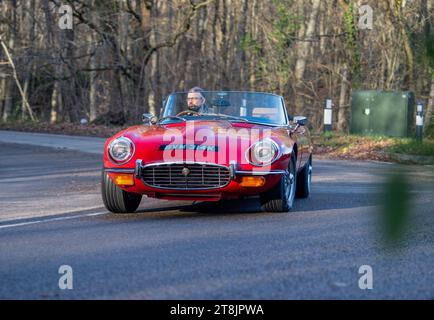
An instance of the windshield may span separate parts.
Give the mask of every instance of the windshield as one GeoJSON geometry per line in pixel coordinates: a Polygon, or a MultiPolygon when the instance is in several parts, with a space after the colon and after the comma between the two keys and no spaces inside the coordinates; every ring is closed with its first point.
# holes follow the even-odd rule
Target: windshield
{"type": "Polygon", "coordinates": [[[271,125],[285,125],[287,124],[283,101],[281,97],[276,95],[267,93],[245,92],[215,91],[206,91],[193,95],[186,93],[174,93],[169,96],[166,103],[161,117],[173,117],[165,121],[177,121],[175,116],[179,116],[187,120],[206,119],[218,119],[223,118],[232,121],[246,121],[271,125]]]}

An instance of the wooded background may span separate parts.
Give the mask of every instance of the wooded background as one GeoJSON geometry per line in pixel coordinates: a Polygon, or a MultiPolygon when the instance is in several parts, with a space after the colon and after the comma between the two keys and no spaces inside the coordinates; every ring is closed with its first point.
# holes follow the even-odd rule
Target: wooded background
{"type": "Polygon", "coordinates": [[[351,91],[356,89],[411,90],[427,107],[425,119],[427,123],[431,121],[434,95],[433,29],[434,23],[433,0],[350,1],[339,0],[171,0],[33,0],[0,0],[0,34],[3,47],[0,51],[0,113],[2,121],[33,118],[40,121],[61,122],[77,122],[84,118],[99,124],[121,124],[138,122],[141,114],[148,111],[158,114],[163,98],[173,91],[183,91],[197,85],[207,90],[249,90],[273,92],[284,96],[290,114],[308,116],[314,129],[321,129],[325,97],[332,97],[336,129],[344,131],[348,129],[351,91]],[[368,4],[373,10],[373,29],[359,29],[359,7],[368,4]],[[62,4],[71,6],[73,13],[73,30],[62,30],[58,23],[64,14],[58,10],[62,4]],[[14,63],[16,71],[9,60],[7,52],[14,63]]]}

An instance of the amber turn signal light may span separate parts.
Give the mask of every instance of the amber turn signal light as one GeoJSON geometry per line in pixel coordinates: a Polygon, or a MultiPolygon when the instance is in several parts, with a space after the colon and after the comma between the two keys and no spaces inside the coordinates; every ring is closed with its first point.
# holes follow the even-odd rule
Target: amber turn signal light
{"type": "Polygon", "coordinates": [[[117,174],[116,176],[115,174],[114,180],[117,185],[121,185],[130,186],[134,185],[134,179],[133,175],[129,174],[117,174]]]}
{"type": "Polygon", "coordinates": [[[247,177],[242,177],[241,180],[240,185],[243,187],[262,187],[265,183],[265,178],[261,176],[262,177],[258,177],[246,176],[247,177]]]}

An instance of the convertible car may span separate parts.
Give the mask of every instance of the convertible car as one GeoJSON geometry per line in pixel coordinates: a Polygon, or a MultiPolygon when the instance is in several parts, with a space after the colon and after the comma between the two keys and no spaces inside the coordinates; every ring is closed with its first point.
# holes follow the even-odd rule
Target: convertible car
{"type": "Polygon", "coordinates": [[[307,118],[288,116],[283,97],[274,94],[254,92],[210,91],[200,93],[204,104],[199,111],[192,111],[187,103],[187,93],[173,93],[167,97],[158,118],[150,114],[143,114],[143,125],[131,127],[118,133],[106,141],[103,161],[102,180],[102,196],[105,207],[113,213],[131,213],[137,209],[143,196],[172,200],[213,201],[259,196],[262,209],[268,212],[288,212],[293,206],[294,198],[308,198],[311,188],[312,166],[312,146],[309,132],[306,126],[307,118]]]}

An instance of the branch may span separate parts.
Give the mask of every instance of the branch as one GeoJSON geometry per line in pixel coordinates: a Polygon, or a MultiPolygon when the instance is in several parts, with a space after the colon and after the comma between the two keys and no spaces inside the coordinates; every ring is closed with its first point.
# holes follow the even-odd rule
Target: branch
{"type": "MultiPolygon", "coordinates": [[[[175,46],[178,39],[190,29],[192,20],[195,16],[198,10],[199,9],[216,0],[206,0],[197,4],[190,0],[190,9],[183,21],[182,26],[174,35],[171,39],[166,40],[151,47],[149,49],[146,53],[142,61],[139,79],[139,83],[138,88],[140,88],[140,84],[142,80],[144,71],[146,66],[151,58],[153,53],[160,49],[164,47],[171,47],[175,46]]],[[[137,93],[137,97],[139,96],[137,93]]]]}
{"type": "Polygon", "coordinates": [[[18,78],[15,65],[7,47],[3,40],[1,34],[0,36],[0,43],[5,53],[10,65],[12,68],[13,76],[20,93],[26,108],[32,121],[35,122],[35,118],[33,114],[32,110],[28,102],[24,92],[18,78]]]}
{"type": "Polygon", "coordinates": [[[175,34],[172,38],[164,41],[151,47],[147,54],[145,56],[144,61],[146,66],[148,61],[154,52],[161,48],[166,47],[173,47],[176,43],[180,36],[188,32],[191,26],[191,22],[194,17],[199,9],[216,0],[207,0],[196,4],[191,0],[190,1],[190,10],[183,22],[182,26],[175,34]]]}
{"type": "Polygon", "coordinates": [[[126,2],[128,10],[125,11],[129,13],[141,24],[142,23],[142,19],[141,16],[136,13],[133,9],[131,5],[131,1],[129,0],[126,1],[126,2]]]}

